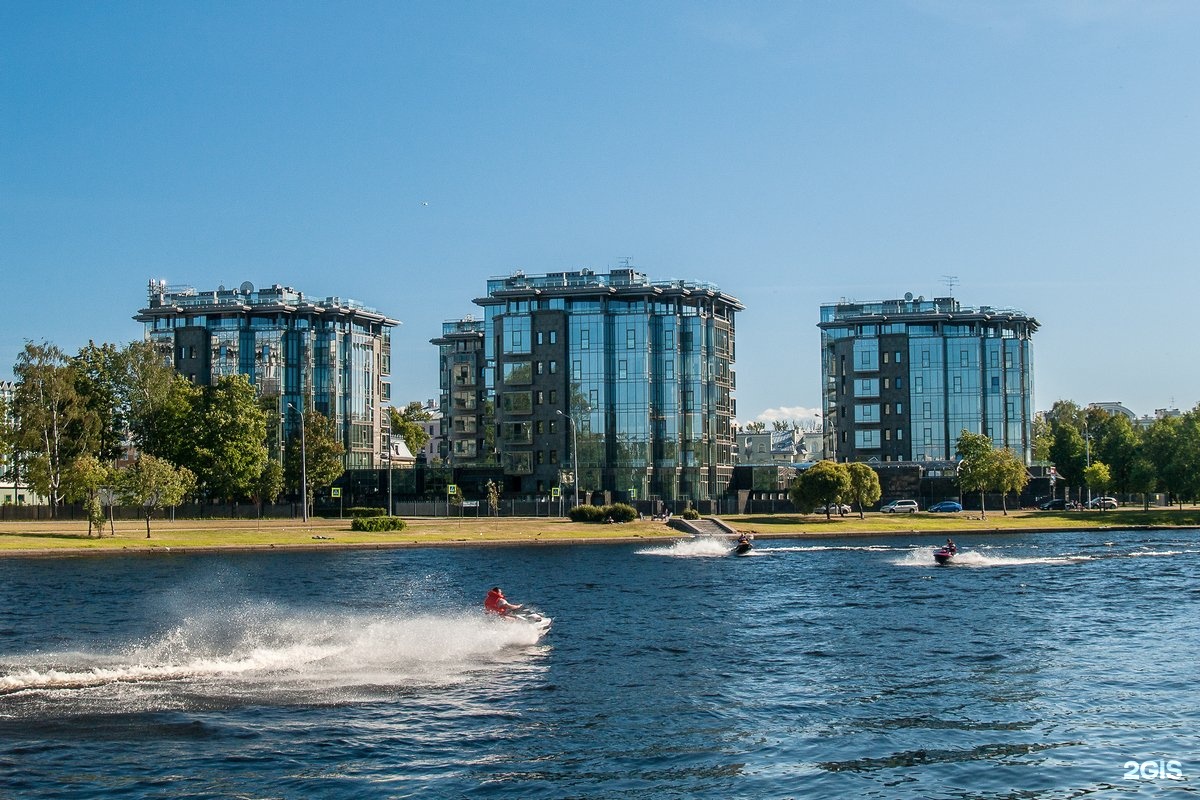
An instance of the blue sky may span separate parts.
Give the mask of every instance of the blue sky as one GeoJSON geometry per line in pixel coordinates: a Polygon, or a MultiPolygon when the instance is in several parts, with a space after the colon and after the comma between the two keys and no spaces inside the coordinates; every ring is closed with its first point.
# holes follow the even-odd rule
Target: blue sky
{"type": "Polygon", "coordinates": [[[404,322],[394,336],[393,398],[398,402],[437,396],[435,337],[442,321],[473,312],[489,275],[619,266],[624,258],[655,279],[687,278],[715,283],[747,305],[738,320],[738,418],[799,418],[819,405],[819,305],[828,302],[945,294],[948,274],[962,303],[1017,308],[1037,317],[1035,406],[1045,410],[1057,399],[1123,402],[1138,414],[1200,402],[1191,323],[1200,292],[1200,4],[1185,2],[733,2],[29,3],[10,0],[0,6],[0,373],[5,379],[24,340],[49,340],[73,352],[89,340],[123,342],[142,336],[133,320],[150,278],[207,289],[250,282],[358,299],[404,322]]]}

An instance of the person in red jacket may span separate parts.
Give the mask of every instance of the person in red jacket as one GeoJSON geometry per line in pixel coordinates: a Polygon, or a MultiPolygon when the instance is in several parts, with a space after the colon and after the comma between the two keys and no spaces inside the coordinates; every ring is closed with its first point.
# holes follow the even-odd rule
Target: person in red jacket
{"type": "Polygon", "coordinates": [[[497,586],[492,588],[488,593],[484,602],[484,607],[487,612],[503,616],[511,612],[521,608],[521,605],[511,603],[505,598],[501,589],[497,586]]]}

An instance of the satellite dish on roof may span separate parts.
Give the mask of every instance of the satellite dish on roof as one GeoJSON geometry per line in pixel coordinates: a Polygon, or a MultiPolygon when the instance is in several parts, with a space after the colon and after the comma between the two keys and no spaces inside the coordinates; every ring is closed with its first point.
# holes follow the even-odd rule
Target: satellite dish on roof
{"type": "Polygon", "coordinates": [[[242,293],[249,294],[254,291],[254,285],[249,281],[244,281],[240,286],[240,290],[242,293]]]}
{"type": "Polygon", "coordinates": [[[907,302],[911,302],[913,298],[913,294],[910,292],[906,292],[904,296],[904,300],[907,302]]]}

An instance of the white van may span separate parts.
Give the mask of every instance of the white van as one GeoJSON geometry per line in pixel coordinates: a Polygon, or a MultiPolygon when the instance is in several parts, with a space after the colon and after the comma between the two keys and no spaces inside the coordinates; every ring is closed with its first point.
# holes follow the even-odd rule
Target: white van
{"type": "Polygon", "coordinates": [[[884,513],[916,513],[919,509],[917,502],[914,500],[893,500],[883,506],[880,510],[884,513]]]}

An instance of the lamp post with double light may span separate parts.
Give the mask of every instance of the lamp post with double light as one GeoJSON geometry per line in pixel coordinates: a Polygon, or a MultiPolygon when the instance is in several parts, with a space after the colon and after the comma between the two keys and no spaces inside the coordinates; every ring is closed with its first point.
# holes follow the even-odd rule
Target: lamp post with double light
{"type": "Polygon", "coordinates": [[[574,490],[574,507],[579,507],[579,482],[578,463],[577,434],[575,422],[572,416],[564,413],[560,408],[556,413],[564,417],[570,426],[572,437],[572,456],[573,472],[572,479],[574,490]]]}

